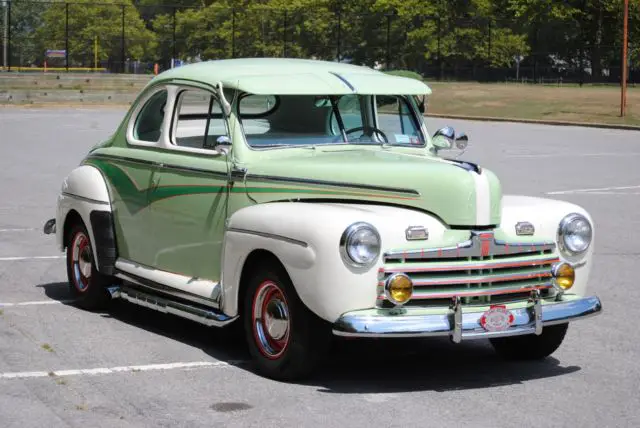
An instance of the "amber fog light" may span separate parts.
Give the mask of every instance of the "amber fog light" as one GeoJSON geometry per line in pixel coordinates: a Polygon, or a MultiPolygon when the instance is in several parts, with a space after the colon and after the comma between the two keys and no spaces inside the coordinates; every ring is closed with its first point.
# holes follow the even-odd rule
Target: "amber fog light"
{"type": "Polygon", "coordinates": [[[397,305],[401,305],[409,301],[412,296],[413,288],[413,284],[410,278],[404,274],[395,274],[388,278],[385,284],[385,293],[387,298],[393,303],[397,305]]]}
{"type": "Polygon", "coordinates": [[[552,274],[554,283],[557,287],[563,290],[567,290],[571,288],[575,281],[575,272],[574,268],[570,265],[566,263],[560,263],[555,265],[552,270],[552,274]]]}

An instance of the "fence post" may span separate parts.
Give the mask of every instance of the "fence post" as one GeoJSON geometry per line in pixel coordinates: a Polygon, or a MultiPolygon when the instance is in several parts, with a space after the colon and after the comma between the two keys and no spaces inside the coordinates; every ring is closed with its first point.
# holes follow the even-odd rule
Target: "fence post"
{"type": "Polygon", "coordinates": [[[384,67],[388,70],[390,69],[391,57],[390,46],[390,42],[391,20],[391,16],[390,14],[386,14],[387,21],[386,24],[386,67],[384,67]]]}
{"type": "Polygon", "coordinates": [[[340,62],[341,60],[341,10],[339,6],[336,12],[337,18],[337,61],[340,62]]]}
{"type": "Polygon", "coordinates": [[[69,3],[65,3],[65,67],[67,72],[69,72],[69,3]]]}
{"type": "Polygon", "coordinates": [[[7,20],[6,25],[8,28],[8,34],[6,42],[7,44],[7,56],[8,62],[6,65],[8,73],[11,69],[11,15],[11,6],[12,2],[8,1],[6,4],[7,10],[7,20]]]}
{"type": "Polygon", "coordinates": [[[492,45],[492,22],[490,19],[488,22],[488,56],[487,56],[489,64],[489,67],[491,67],[491,61],[492,55],[491,57],[492,45]]]}
{"type": "Polygon", "coordinates": [[[533,83],[535,84],[537,80],[537,54],[538,44],[539,28],[536,22],[535,36],[534,41],[533,52],[533,83]]]}
{"type": "Polygon", "coordinates": [[[172,17],[172,57],[175,61],[176,55],[176,12],[177,6],[173,6],[172,17]]]}
{"type": "Polygon", "coordinates": [[[439,80],[442,80],[443,76],[443,65],[441,57],[441,18],[442,17],[438,16],[437,21],[437,53],[439,74],[439,80]]]}
{"type": "Polygon", "coordinates": [[[7,1],[3,0],[3,19],[4,19],[3,23],[4,27],[2,43],[3,45],[3,68],[7,68],[8,62],[8,53],[7,49],[8,39],[8,11],[9,5],[7,1]]]}
{"type": "Polygon", "coordinates": [[[285,8],[284,12],[283,21],[283,57],[287,58],[287,32],[288,20],[287,11],[285,8]]]}
{"type": "Polygon", "coordinates": [[[235,58],[235,26],[236,14],[235,7],[233,7],[232,10],[232,30],[231,34],[232,38],[231,42],[232,54],[232,58],[235,58]]]}

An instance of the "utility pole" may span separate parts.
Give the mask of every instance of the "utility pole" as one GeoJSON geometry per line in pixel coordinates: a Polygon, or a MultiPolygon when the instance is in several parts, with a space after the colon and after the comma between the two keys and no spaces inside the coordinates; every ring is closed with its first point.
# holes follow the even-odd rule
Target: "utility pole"
{"type": "Polygon", "coordinates": [[[621,76],[622,74],[621,91],[621,112],[620,116],[624,117],[626,113],[626,100],[627,78],[627,56],[628,34],[628,16],[629,0],[624,0],[623,34],[622,53],[622,69],[621,76]]]}

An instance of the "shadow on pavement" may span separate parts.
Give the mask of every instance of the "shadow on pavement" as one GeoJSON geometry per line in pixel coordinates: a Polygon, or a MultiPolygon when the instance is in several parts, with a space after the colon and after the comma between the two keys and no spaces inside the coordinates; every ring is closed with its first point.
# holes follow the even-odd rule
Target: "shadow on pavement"
{"type": "Polygon", "coordinates": [[[305,383],[319,387],[319,392],[332,393],[386,393],[429,390],[434,391],[445,391],[475,389],[518,384],[531,380],[549,378],[579,371],[579,366],[562,366],[559,360],[552,357],[540,361],[526,362],[506,362],[497,356],[488,342],[483,340],[470,341],[456,345],[443,338],[431,338],[429,339],[399,339],[338,341],[334,347],[334,352],[328,362],[316,376],[305,383]]]}
{"type": "MultiPolygon", "coordinates": [[[[580,370],[579,366],[562,366],[556,358],[550,357],[544,360],[528,362],[506,362],[497,356],[487,341],[470,341],[456,345],[443,338],[419,339],[351,340],[336,337],[331,352],[324,363],[312,377],[299,383],[319,388],[320,393],[388,393],[429,390],[434,391],[445,391],[475,389],[517,384],[532,380],[548,378],[569,374],[580,370]]],[[[244,335],[238,321],[223,329],[211,328],[171,315],[165,314],[124,302],[114,301],[107,312],[96,312],[97,316],[110,317],[114,319],[202,350],[215,359],[226,362],[245,370],[251,371],[250,357],[244,340],[244,335]]],[[[40,284],[48,297],[66,304],[71,297],[67,283],[40,284]]]]}

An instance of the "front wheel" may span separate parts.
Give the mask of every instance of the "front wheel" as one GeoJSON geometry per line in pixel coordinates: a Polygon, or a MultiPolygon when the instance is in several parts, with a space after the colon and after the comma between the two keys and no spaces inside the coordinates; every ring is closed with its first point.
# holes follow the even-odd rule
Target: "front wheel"
{"type": "Polygon", "coordinates": [[[250,352],[259,372],[270,378],[281,380],[291,380],[298,379],[310,374],[316,367],[328,348],[330,341],[330,333],[327,323],[309,310],[300,299],[286,273],[283,269],[275,269],[263,267],[251,277],[245,296],[243,313],[245,332],[250,352]]]}
{"type": "Polygon", "coordinates": [[[70,285],[71,293],[74,298],[74,304],[84,309],[91,310],[100,309],[106,306],[111,299],[106,288],[112,283],[111,278],[102,274],[97,270],[90,240],[89,235],[83,224],[77,223],[72,227],[67,236],[65,242],[67,254],[67,274],[70,285]]]}
{"type": "Polygon", "coordinates": [[[544,327],[541,335],[528,335],[500,338],[490,339],[491,343],[498,354],[502,357],[508,360],[533,360],[545,358],[557,350],[563,341],[568,328],[568,323],[544,327]]]}

